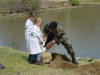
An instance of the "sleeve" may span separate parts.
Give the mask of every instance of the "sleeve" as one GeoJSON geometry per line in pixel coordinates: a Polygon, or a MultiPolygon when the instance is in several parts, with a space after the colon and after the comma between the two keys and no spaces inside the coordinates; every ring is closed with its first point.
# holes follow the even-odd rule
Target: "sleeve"
{"type": "Polygon", "coordinates": [[[43,34],[42,34],[41,30],[37,29],[35,30],[34,30],[33,34],[34,32],[34,36],[35,36],[39,39],[43,38],[43,34]]]}
{"type": "Polygon", "coordinates": [[[41,45],[44,46],[45,44],[44,40],[43,39],[43,35],[40,29],[36,29],[34,33],[34,36],[39,39],[41,45]]]}
{"type": "Polygon", "coordinates": [[[61,42],[61,38],[62,40],[63,35],[65,35],[64,30],[63,32],[63,27],[60,25],[58,25],[57,28],[57,34],[55,38],[54,38],[57,44],[59,45],[61,42]]]}

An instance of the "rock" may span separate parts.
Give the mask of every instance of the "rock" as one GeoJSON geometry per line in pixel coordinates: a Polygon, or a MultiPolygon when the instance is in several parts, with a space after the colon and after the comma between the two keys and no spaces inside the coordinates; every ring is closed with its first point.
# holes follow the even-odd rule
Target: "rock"
{"type": "Polygon", "coordinates": [[[26,69],[25,67],[20,70],[24,71],[26,70],[26,69]]]}
{"type": "Polygon", "coordinates": [[[43,52],[42,55],[42,62],[45,64],[50,63],[52,58],[51,53],[52,52],[43,52]]]}

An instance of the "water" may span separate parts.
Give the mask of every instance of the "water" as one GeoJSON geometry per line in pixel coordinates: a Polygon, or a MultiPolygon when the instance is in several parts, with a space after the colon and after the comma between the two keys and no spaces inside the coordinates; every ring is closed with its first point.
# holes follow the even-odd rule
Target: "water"
{"type": "MultiPolygon", "coordinates": [[[[40,12],[39,14],[43,20],[43,25],[47,23],[51,21],[55,20],[61,24],[63,25],[65,32],[66,32],[69,39],[76,53],[76,56],[79,57],[87,57],[96,58],[100,58],[100,40],[100,20],[100,5],[82,5],[81,7],[75,8],[71,8],[55,10],[51,10],[40,12]]],[[[26,16],[0,16],[0,46],[12,46],[17,49],[25,51],[27,51],[25,44],[24,31],[24,25],[27,18],[26,16]]],[[[52,50],[50,51],[55,52],[65,54],[67,53],[63,46],[62,45],[58,46],[56,45],[50,49],[52,50]]],[[[42,25],[42,30],[43,28],[43,26],[42,25]]]]}

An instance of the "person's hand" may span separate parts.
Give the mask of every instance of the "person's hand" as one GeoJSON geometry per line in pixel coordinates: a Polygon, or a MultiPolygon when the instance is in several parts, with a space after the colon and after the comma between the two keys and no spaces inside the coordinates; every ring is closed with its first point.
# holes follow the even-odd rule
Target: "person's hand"
{"type": "Polygon", "coordinates": [[[47,34],[44,34],[43,39],[43,40],[46,44],[47,38],[48,37],[47,34]]]}
{"type": "Polygon", "coordinates": [[[43,47],[43,45],[40,45],[42,52],[45,52],[46,51],[46,47],[43,47]]]}
{"type": "Polygon", "coordinates": [[[43,39],[43,38],[40,39],[40,43],[43,47],[45,44],[45,43],[43,39]]]}

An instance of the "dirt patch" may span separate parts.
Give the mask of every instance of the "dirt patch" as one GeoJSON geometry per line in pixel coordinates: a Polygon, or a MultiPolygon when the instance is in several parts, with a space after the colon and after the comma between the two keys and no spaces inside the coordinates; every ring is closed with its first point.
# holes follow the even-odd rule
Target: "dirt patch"
{"type": "Polygon", "coordinates": [[[52,68],[59,69],[74,69],[78,67],[72,63],[71,62],[70,58],[68,58],[64,55],[53,53],[52,54],[52,60],[48,66],[52,68]]]}
{"type": "MultiPolygon", "coordinates": [[[[97,61],[93,62],[91,61],[91,63],[87,60],[85,65],[76,65],[71,62],[71,59],[65,56],[66,55],[56,54],[56,53],[51,53],[51,57],[53,58],[50,60],[50,63],[48,64],[48,67],[50,67],[50,68],[55,68],[55,69],[65,69],[65,70],[70,70],[73,69],[73,73],[74,75],[100,75],[100,62],[99,61],[97,62],[97,61]]],[[[81,61],[85,61],[82,59],[81,61]]],[[[68,75],[70,75],[69,73],[68,75]]],[[[48,55],[48,54],[47,54],[48,55]]],[[[80,60],[79,60],[80,61],[80,60]]]]}
{"type": "Polygon", "coordinates": [[[52,55],[52,61],[67,61],[71,62],[71,59],[64,55],[55,53],[50,54],[52,55]]]}
{"type": "Polygon", "coordinates": [[[49,66],[49,67],[57,69],[69,69],[67,70],[71,69],[74,69],[78,67],[70,62],[60,61],[54,61],[50,63],[49,66]]]}
{"type": "Polygon", "coordinates": [[[100,62],[94,62],[94,63],[83,65],[76,69],[75,71],[75,75],[100,75],[100,62]]]}

